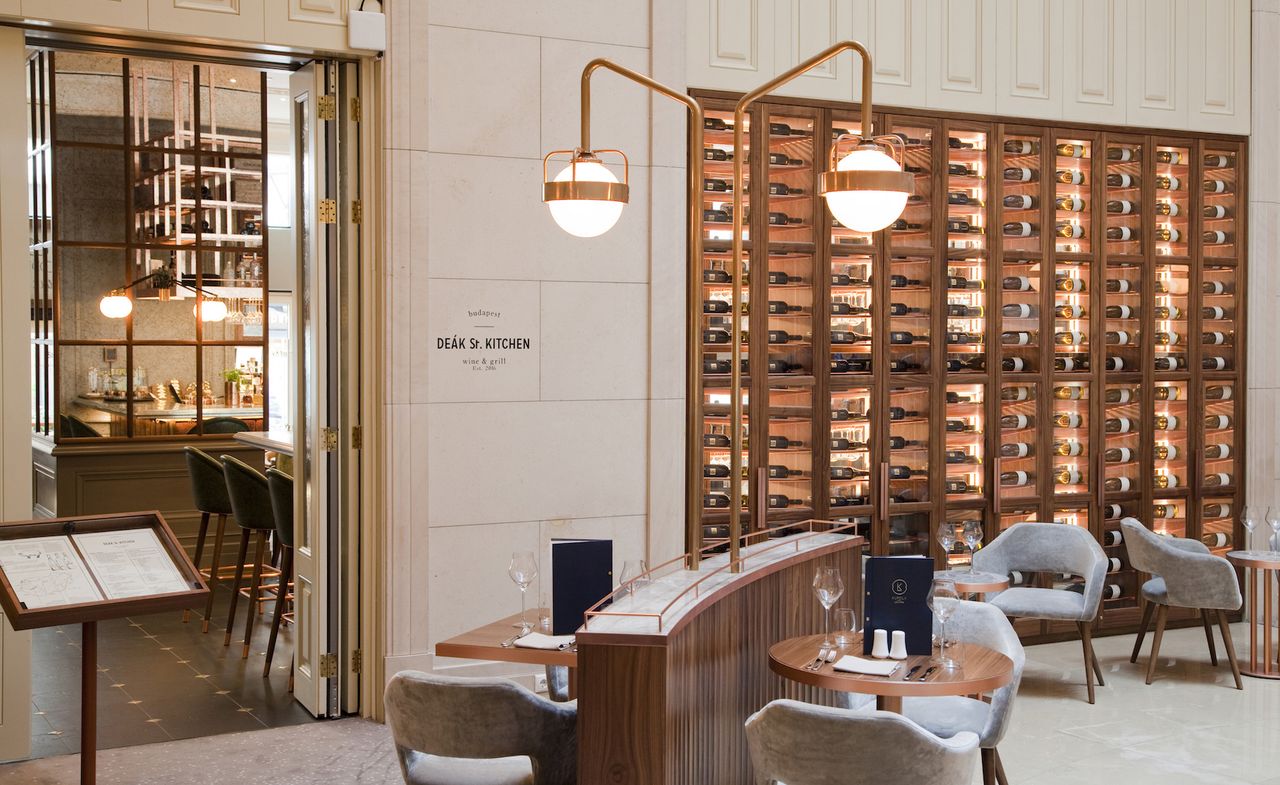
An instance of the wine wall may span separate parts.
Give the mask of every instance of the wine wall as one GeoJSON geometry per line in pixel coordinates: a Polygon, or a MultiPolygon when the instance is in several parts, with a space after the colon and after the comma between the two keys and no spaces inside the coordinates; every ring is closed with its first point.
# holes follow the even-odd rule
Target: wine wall
{"type": "MultiPolygon", "coordinates": [[[[814,517],[854,522],[872,554],[929,554],[942,566],[968,563],[972,548],[1019,521],[1055,521],[1087,528],[1110,557],[1101,629],[1121,631],[1137,624],[1142,577],[1131,569],[1119,529],[1120,518],[1132,515],[1160,533],[1201,539],[1219,554],[1233,548],[1241,535],[1244,367],[1244,138],[1171,136],[1128,130],[1008,123],[986,118],[887,112],[876,117],[877,132],[898,134],[916,187],[901,217],[884,232],[858,233],[834,222],[814,187],[835,146],[841,155],[859,124],[851,105],[783,101],[756,105],[748,116],[743,259],[731,259],[733,98],[707,93],[703,241],[702,354],[689,369],[701,382],[702,460],[702,511],[689,526],[709,543],[727,537],[730,493],[742,496],[744,529],[814,517]],[[744,473],[730,477],[731,323],[742,319],[744,473]],[[730,303],[733,275],[744,276],[744,302],[735,314],[730,303]]],[[[1026,584],[1078,589],[1079,575],[1015,575],[1026,584]]],[[[1031,638],[1068,632],[1051,624],[1023,621],[1018,631],[1031,638]]]]}

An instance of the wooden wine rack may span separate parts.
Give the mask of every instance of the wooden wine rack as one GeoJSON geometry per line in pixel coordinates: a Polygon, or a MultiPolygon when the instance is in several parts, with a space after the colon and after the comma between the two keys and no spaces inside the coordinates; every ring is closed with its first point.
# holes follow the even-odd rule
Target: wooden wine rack
{"type": "MultiPolygon", "coordinates": [[[[705,168],[702,301],[689,303],[705,341],[687,369],[702,397],[689,402],[702,431],[691,434],[688,492],[705,500],[688,521],[689,541],[728,537],[728,493],[744,496],[743,529],[813,518],[855,522],[871,554],[922,554],[952,566],[969,560],[962,542],[945,552],[938,531],[979,521],[986,543],[1018,520],[1055,520],[1088,528],[1121,567],[1108,575],[1099,632],[1133,631],[1139,619],[1142,576],[1131,569],[1118,533],[1120,517],[1133,516],[1159,532],[1204,539],[1217,554],[1244,545],[1239,513],[1244,498],[1247,140],[1238,136],[1180,134],[889,109],[875,116],[876,133],[901,133],[917,185],[897,227],[866,235],[835,225],[815,187],[840,131],[858,132],[858,106],[784,99],[756,104],[749,114],[744,258],[737,271],[731,261],[733,95],[695,92],[706,112],[705,147],[705,168]],[[730,283],[726,275],[744,274],[744,476],[728,478],[730,283]]],[[[1023,637],[1042,640],[1075,635],[1074,627],[1025,620],[1017,625],[1023,637]]],[[[1028,584],[1070,588],[1077,576],[1034,575],[1028,584]]]]}

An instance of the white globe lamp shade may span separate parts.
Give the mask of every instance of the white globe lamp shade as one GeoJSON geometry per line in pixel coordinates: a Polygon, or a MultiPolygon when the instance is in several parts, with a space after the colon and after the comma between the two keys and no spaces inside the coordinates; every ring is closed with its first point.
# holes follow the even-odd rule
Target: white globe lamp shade
{"type": "Polygon", "coordinates": [[[206,299],[194,305],[193,314],[198,317],[204,322],[221,322],[226,318],[227,312],[227,307],[225,302],[219,299],[206,299]]]}
{"type": "MultiPolygon", "coordinates": [[[[869,188],[861,189],[827,191],[824,195],[834,217],[843,225],[853,230],[863,232],[874,232],[885,228],[900,217],[906,205],[909,192],[905,190],[882,190],[869,188]]],[[[895,160],[881,150],[870,147],[858,147],[837,162],[836,172],[901,172],[901,168],[895,160]]]]}
{"type": "Polygon", "coordinates": [[[132,311],[132,299],[120,292],[112,292],[100,300],[99,308],[104,317],[115,319],[126,318],[132,311]]]}
{"type": "MultiPolygon", "coordinates": [[[[561,228],[572,235],[584,238],[596,237],[610,230],[620,218],[625,202],[605,199],[573,198],[547,199],[552,217],[561,228]]],[[[619,184],[617,177],[602,164],[594,161],[579,161],[564,168],[553,180],[557,183],[596,183],[619,184]]]]}

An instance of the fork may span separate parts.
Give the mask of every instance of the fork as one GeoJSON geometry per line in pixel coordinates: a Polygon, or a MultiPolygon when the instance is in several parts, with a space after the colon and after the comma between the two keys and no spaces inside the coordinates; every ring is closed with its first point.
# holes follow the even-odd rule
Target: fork
{"type": "Polygon", "coordinates": [[[813,662],[805,666],[805,670],[815,671],[819,670],[826,661],[832,650],[828,647],[822,647],[819,654],[813,662]]]}

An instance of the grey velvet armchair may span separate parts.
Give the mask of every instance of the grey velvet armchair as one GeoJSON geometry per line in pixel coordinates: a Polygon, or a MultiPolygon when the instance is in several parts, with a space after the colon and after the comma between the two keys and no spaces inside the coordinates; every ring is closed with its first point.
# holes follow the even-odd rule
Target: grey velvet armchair
{"type": "Polygon", "coordinates": [[[450,677],[407,670],[394,675],[385,692],[387,716],[406,785],[575,785],[577,764],[576,703],[555,703],[504,679],[450,677]]]}
{"type": "Polygon", "coordinates": [[[990,701],[961,696],[904,698],[902,714],[939,737],[948,738],[963,732],[971,732],[978,735],[984,783],[1008,784],[997,749],[1011,722],[1012,710],[1025,663],[1025,653],[1017,635],[1007,618],[997,607],[986,603],[956,601],[956,607],[947,626],[948,640],[979,645],[996,650],[1008,657],[1014,664],[1012,682],[990,693],[990,701]]]}
{"type": "Polygon", "coordinates": [[[745,728],[757,785],[780,783],[787,785],[970,785],[977,754],[977,736],[965,731],[949,739],[941,739],[899,714],[878,711],[864,713],[788,700],[775,700],[747,719],[745,728]]]}
{"type": "Polygon", "coordinates": [[[1075,622],[1081,635],[1089,704],[1095,703],[1094,675],[1100,687],[1106,685],[1092,645],[1091,626],[1097,617],[1107,566],[1105,553],[1088,530],[1069,524],[1023,522],[1012,526],[974,554],[972,563],[975,570],[1006,575],[1013,571],[1063,573],[1082,576],[1084,580],[1082,593],[1047,588],[1015,587],[989,597],[989,602],[1010,618],[1028,618],[1075,622]]]}
{"type": "Polygon", "coordinates": [[[1243,689],[1240,671],[1225,611],[1237,610],[1243,602],[1235,570],[1225,559],[1212,555],[1204,544],[1197,540],[1156,535],[1135,518],[1124,518],[1121,524],[1130,564],[1136,569],[1153,576],[1142,585],[1141,593],[1145,602],[1141,625],[1130,660],[1136,662],[1154,611],[1156,616],[1156,625],[1145,683],[1152,683],[1170,606],[1200,611],[1213,666],[1218,664],[1210,620],[1210,611],[1216,616],[1237,689],[1243,689]]]}

